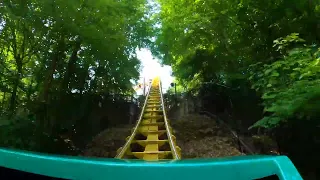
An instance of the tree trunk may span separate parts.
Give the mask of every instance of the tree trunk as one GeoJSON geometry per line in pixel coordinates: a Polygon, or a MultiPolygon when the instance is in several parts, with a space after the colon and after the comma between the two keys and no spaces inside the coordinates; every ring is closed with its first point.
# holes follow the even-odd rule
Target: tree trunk
{"type": "Polygon", "coordinates": [[[29,103],[31,99],[32,89],[32,85],[34,81],[33,77],[27,91],[27,103],[29,103]]]}
{"type": "Polygon", "coordinates": [[[68,85],[70,81],[70,79],[75,72],[76,66],[75,64],[78,59],[78,56],[77,56],[79,49],[80,51],[81,44],[79,40],[78,40],[75,45],[71,56],[70,57],[68,64],[67,70],[65,74],[64,79],[62,83],[61,90],[62,92],[66,92],[69,88],[68,85]]]}
{"type": "Polygon", "coordinates": [[[56,53],[53,58],[51,64],[51,66],[48,72],[48,74],[44,83],[43,93],[42,97],[40,97],[43,102],[47,102],[48,101],[49,93],[49,89],[51,88],[53,77],[53,75],[55,71],[57,66],[58,56],[59,56],[58,53],[56,53]]]}
{"type": "Polygon", "coordinates": [[[6,92],[3,92],[3,94],[2,105],[1,106],[3,110],[5,107],[5,102],[6,96],[6,92]]]}
{"type": "Polygon", "coordinates": [[[10,105],[9,109],[11,114],[15,113],[14,112],[16,101],[17,96],[17,92],[19,80],[18,76],[17,78],[16,76],[13,89],[10,101],[10,105]]]}
{"type": "MultiPolygon", "coordinates": [[[[81,44],[79,40],[75,43],[75,44],[73,48],[72,53],[69,59],[67,68],[62,81],[60,85],[60,90],[59,88],[60,93],[59,98],[59,104],[62,105],[67,105],[65,104],[71,101],[67,101],[69,97],[68,98],[69,88],[69,84],[70,80],[74,74],[76,70],[76,62],[78,59],[78,52],[80,49],[81,44]]],[[[68,109],[60,105],[60,108],[58,108],[58,112],[56,118],[58,122],[55,122],[50,125],[52,125],[65,123],[64,118],[65,120],[65,113],[67,113],[68,109]]]]}
{"type": "Polygon", "coordinates": [[[65,54],[64,55],[65,49],[65,45],[64,36],[62,36],[61,35],[60,40],[57,45],[56,51],[53,55],[51,65],[49,68],[48,73],[43,85],[43,90],[42,95],[39,96],[40,101],[47,102],[48,100],[49,95],[49,91],[52,85],[53,77],[53,75],[57,67],[57,63],[64,58],[65,54]]]}
{"type": "Polygon", "coordinates": [[[85,65],[85,66],[82,71],[80,76],[79,77],[79,83],[80,81],[79,85],[80,86],[79,88],[80,94],[80,98],[82,101],[83,93],[83,92],[85,88],[86,80],[88,76],[88,71],[89,65],[85,65]]]}
{"type": "Polygon", "coordinates": [[[44,128],[49,128],[49,132],[51,128],[48,126],[54,124],[54,122],[50,123],[50,119],[47,116],[47,105],[49,98],[49,92],[51,88],[52,84],[53,78],[54,73],[57,67],[58,62],[64,59],[65,57],[65,51],[66,49],[64,36],[62,35],[61,35],[54,53],[52,57],[51,66],[49,67],[47,75],[43,84],[43,90],[40,94],[38,98],[39,102],[39,105],[37,109],[37,120],[40,126],[44,128]]]}
{"type": "Polygon", "coordinates": [[[19,83],[20,83],[20,79],[22,76],[22,60],[19,55],[15,57],[16,65],[17,65],[17,69],[18,71],[16,76],[15,79],[13,86],[13,89],[10,101],[9,112],[10,112],[9,117],[10,118],[14,115],[16,106],[17,95],[19,83]]]}

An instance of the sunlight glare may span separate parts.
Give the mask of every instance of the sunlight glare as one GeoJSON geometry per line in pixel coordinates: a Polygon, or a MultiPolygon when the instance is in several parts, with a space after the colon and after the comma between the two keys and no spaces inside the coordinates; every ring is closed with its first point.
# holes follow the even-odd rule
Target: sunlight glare
{"type": "MultiPolygon", "coordinates": [[[[163,92],[165,92],[169,89],[170,85],[170,84],[173,80],[173,77],[171,76],[172,70],[170,66],[165,65],[161,66],[161,65],[157,59],[153,57],[151,51],[148,49],[143,48],[141,49],[136,51],[138,59],[141,61],[142,66],[142,70],[140,73],[140,79],[139,83],[143,83],[143,78],[145,78],[146,82],[147,82],[157,76],[160,76],[162,82],[162,86],[163,92]]],[[[137,89],[137,94],[141,94],[143,93],[143,89],[139,89],[138,91],[137,89]]]]}

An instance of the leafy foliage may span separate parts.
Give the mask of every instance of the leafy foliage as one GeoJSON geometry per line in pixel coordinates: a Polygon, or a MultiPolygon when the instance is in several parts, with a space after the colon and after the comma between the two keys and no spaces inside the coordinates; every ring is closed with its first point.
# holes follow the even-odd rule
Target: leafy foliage
{"type": "MultiPolygon", "coordinates": [[[[315,102],[320,96],[320,90],[318,85],[320,81],[320,61],[319,54],[320,50],[312,46],[311,47],[305,46],[306,47],[295,48],[291,50],[281,59],[269,65],[266,64],[261,67],[261,63],[251,65],[252,71],[249,79],[253,81],[253,88],[263,93],[262,97],[264,101],[265,112],[269,113],[270,115],[257,122],[253,127],[275,127],[282,121],[286,121],[291,118],[296,117],[308,119],[316,117],[316,111],[320,108],[315,102]]],[[[295,34],[274,41],[279,50],[283,50],[293,42],[304,42],[295,34]]]]}
{"type": "Polygon", "coordinates": [[[36,125],[34,117],[21,116],[15,116],[15,118],[11,119],[11,123],[6,125],[2,125],[0,128],[0,138],[0,146],[3,147],[23,149],[25,150],[41,152],[62,154],[75,155],[79,152],[79,148],[75,147],[71,140],[64,134],[60,132],[62,130],[52,130],[56,133],[49,134],[44,132],[40,127],[36,125]]]}
{"type": "MultiPolygon", "coordinates": [[[[184,82],[184,86],[189,90],[200,89],[208,84],[228,87],[232,89],[240,89],[244,103],[248,95],[250,85],[261,95],[265,109],[265,117],[256,123],[254,127],[261,127],[272,128],[287,120],[296,116],[307,119],[312,113],[304,108],[312,106],[310,100],[316,98],[318,91],[315,85],[318,81],[318,52],[316,47],[309,44],[320,44],[320,38],[318,22],[319,16],[319,1],[286,0],[274,1],[255,1],[251,0],[241,1],[229,0],[225,1],[221,0],[208,1],[200,0],[195,1],[165,0],[157,0],[161,6],[161,11],[153,17],[154,21],[162,25],[155,28],[157,38],[153,45],[153,52],[161,59],[163,64],[171,64],[175,75],[180,82],[184,82]]],[[[228,96],[238,100],[239,98],[232,95],[237,93],[229,92],[228,96]]]]}
{"type": "MultiPolygon", "coordinates": [[[[129,95],[133,94],[132,80],[137,80],[139,76],[140,63],[135,54],[136,48],[148,47],[150,31],[149,22],[146,18],[147,8],[145,0],[133,1],[129,0],[119,1],[108,0],[104,1],[72,0],[68,1],[60,0],[47,1],[37,0],[14,1],[6,0],[0,2],[0,113],[0,117],[6,121],[13,121],[20,111],[35,115],[35,126],[47,132],[51,133],[56,126],[68,126],[77,120],[65,119],[78,105],[67,106],[73,101],[71,97],[78,97],[83,100],[80,106],[85,103],[84,97],[90,97],[90,94],[129,95]]],[[[18,124],[14,123],[9,129],[15,128],[18,124]]],[[[23,118],[26,122],[28,118],[23,118]]]]}

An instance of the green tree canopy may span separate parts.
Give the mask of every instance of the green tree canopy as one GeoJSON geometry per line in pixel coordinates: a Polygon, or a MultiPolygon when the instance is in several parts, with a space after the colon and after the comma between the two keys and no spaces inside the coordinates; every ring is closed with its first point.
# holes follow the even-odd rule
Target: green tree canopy
{"type": "MultiPolygon", "coordinates": [[[[315,93],[312,88],[305,92],[300,92],[299,88],[307,85],[317,84],[318,78],[317,71],[318,65],[314,65],[318,60],[318,56],[306,46],[320,43],[319,22],[320,12],[320,1],[286,0],[257,1],[251,0],[215,0],[211,1],[199,0],[192,1],[186,0],[158,0],[162,10],[158,13],[154,14],[153,19],[159,26],[154,27],[157,37],[152,49],[154,54],[161,59],[163,64],[167,64],[173,67],[174,75],[190,89],[200,89],[203,83],[207,82],[231,86],[236,86],[240,85],[242,90],[246,89],[247,84],[251,84],[256,91],[263,94],[267,110],[274,112],[274,116],[283,120],[294,115],[298,107],[306,107],[306,99],[302,100],[294,99],[303,93],[310,98],[315,93]],[[279,101],[278,106],[270,105],[265,97],[269,97],[271,103],[275,101],[264,93],[273,93],[273,97],[279,101]],[[273,109],[283,107],[289,103],[295,108],[277,110],[273,109]],[[284,71],[275,71],[276,68],[284,67],[284,71]],[[252,81],[252,72],[258,80],[252,81]],[[293,73],[295,77],[290,77],[287,73],[293,73]],[[286,111],[286,116],[278,115],[286,111]],[[288,61],[295,59],[290,66],[288,61]],[[297,62],[302,63],[301,67],[297,66],[297,62]],[[250,65],[257,64],[255,69],[250,65]],[[308,82],[302,83],[302,79],[308,82]],[[297,47],[301,49],[291,49],[297,47]],[[301,102],[299,106],[297,101],[301,102]]],[[[257,124],[265,127],[269,127],[264,120],[257,124]]]]}

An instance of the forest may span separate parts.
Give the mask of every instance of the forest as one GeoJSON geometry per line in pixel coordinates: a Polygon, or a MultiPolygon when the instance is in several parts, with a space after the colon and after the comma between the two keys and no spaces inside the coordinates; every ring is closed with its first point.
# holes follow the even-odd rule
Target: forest
{"type": "Polygon", "coordinates": [[[200,96],[203,100],[203,109],[214,112],[212,105],[228,108],[232,107],[232,113],[239,127],[266,134],[277,141],[280,153],[288,155],[298,166],[306,167],[315,172],[319,169],[319,155],[316,153],[320,151],[320,84],[320,0],[229,0],[225,1],[221,0],[206,1],[202,0],[189,1],[173,0],[158,0],[161,10],[156,14],[154,20],[162,26],[155,28],[154,34],[157,38],[152,47],[152,52],[164,63],[172,66],[177,86],[180,91],[186,90],[195,96],[200,96]]]}
{"type": "Polygon", "coordinates": [[[75,146],[80,146],[93,135],[110,126],[126,122],[127,115],[123,113],[134,93],[133,83],[139,79],[141,64],[136,55],[136,50],[140,48],[148,48],[161,63],[172,67],[179,93],[183,92],[203,99],[202,109],[215,112],[213,106],[231,110],[233,117],[241,128],[252,133],[264,133],[277,141],[280,153],[286,154],[300,166],[319,171],[320,133],[320,47],[320,0],[148,0],[95,0],[53,0],[49,1],[35,0],[1,0],[0,8],[0,146],[54,153],[73,154],[75,146]],[[71,152],[56,148],[58,143],[66,144],[65,139],[74,135],[73,141],[78,145],[70,145],[71,141],[66,143],[71,152]]]}
{"type": "Polygon", "coordinates": [[[57,139],[64,139],[72,134],[77,133],[81,141],[85,141],[86,137],[97,133],[108,126],[105,121],[110,120],[114,116],[122,120],[121,111],[125,105],[126,100],[134,93],[131,83],[139,78],[140,63],[135,54],[136,48],[147,46],[150,40],[148,32],[150,28],[145,0],[131,1],[99,1],[73,0],[69,1],[59,0],[46,1],[38,0],[5,0],[0,2],[0,103],[1,145],[6,146],[46,152],[51,151],[57,153],[61,152],[55,148],[57,139]],[[110,107],[105,113],[105,107],[110,107]]]}

